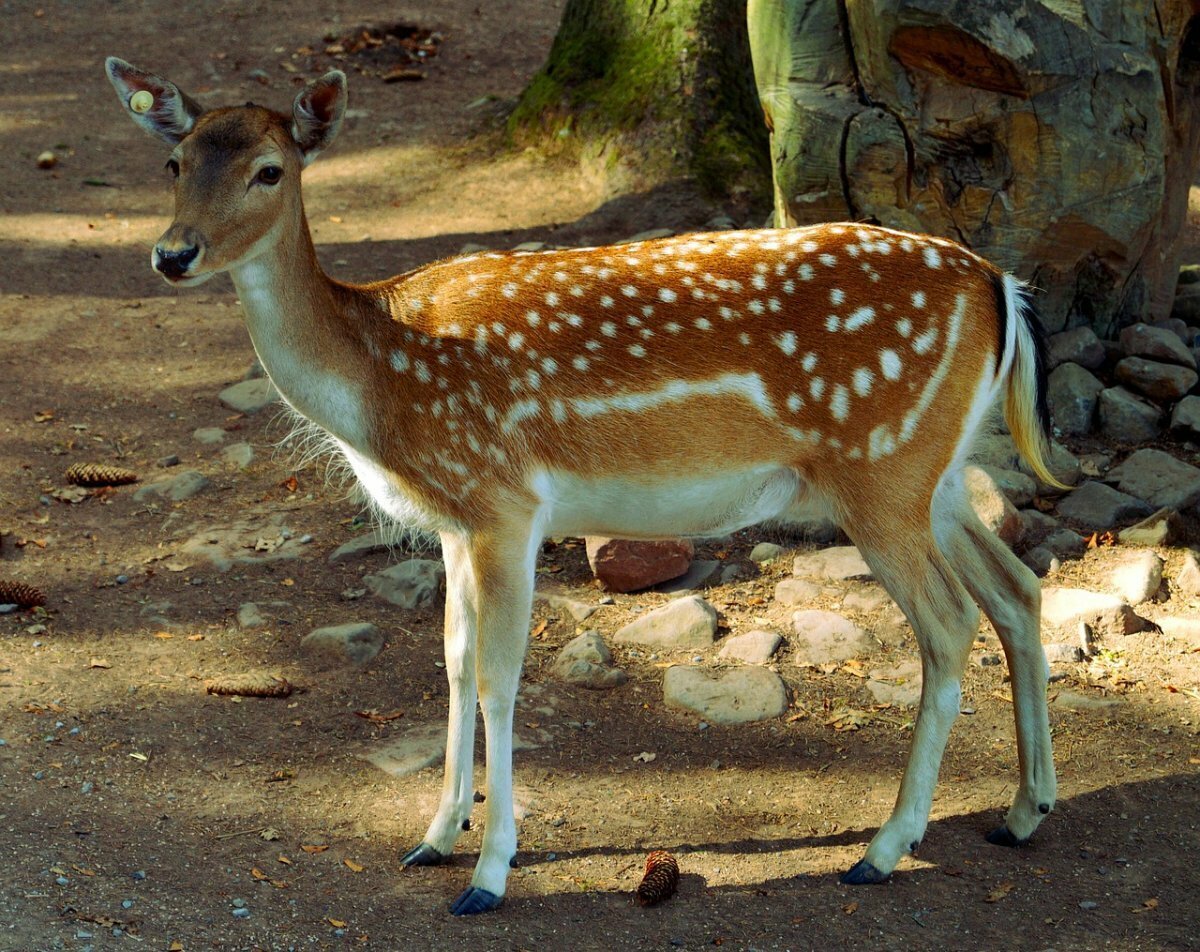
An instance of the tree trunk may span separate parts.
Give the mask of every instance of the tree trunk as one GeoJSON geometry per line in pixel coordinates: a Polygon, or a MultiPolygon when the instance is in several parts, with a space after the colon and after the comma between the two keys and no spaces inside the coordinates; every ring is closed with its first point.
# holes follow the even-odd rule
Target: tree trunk
{"type": "Polygon", "coordinates": [[[767,140],[755,91],[745,21],[744,3],[737,0],[568,0],[547,63],[528,85],[508,123],[513,140],[577,157],[614,179],[614,188],[627,188],[682,175],[693,176],[706,191],[726,194],[740,186],[760,188],[768,173],[767,140]]]}
{"type": "Polygon", "coordinates": [[[748,17],[756,80],[770,129],[777,224],[856,218],[955,238],[1042,289],[1039,301],[1049,330],[1087,324],[1104,336],[1134,321],[1168,316],[1179,263],[1175,248],[1198,158],[1197,94],[1200,89],[1200,17],[1192,0],[1101,3],[1084,0],[749,0],[748,17]]]}

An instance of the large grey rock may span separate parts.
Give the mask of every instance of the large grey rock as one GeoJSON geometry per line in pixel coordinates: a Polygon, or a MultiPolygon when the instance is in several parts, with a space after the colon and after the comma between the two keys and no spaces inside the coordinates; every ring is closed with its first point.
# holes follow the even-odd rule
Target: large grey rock
{"type": "Polygon", "coordinates": [[[1051,587],[1043,588],[1042,605],[1042,625],[1053,627],[1069,634],[1077,630],[1080,622],[1084,622],[1096,633],[1101,636],[1126,635],[1144,630],[1147,624],[1122,597],[1079,589],[1051,587]]]}
{"type": "Polygon", "coordinates": [[[1023,525],[1017,510],[987,472],[977,465],[969,464],[963,469],[964,484],[969,502],[982,523],[1006,544],[1012,546],[1019,540],[1023,525]]]}
{"type": "Polygon", "coordinates": [[[839,546],[796,556],[793,565],[793,574],[797,576],[831,580],[860,579],[869,579],[873,578],[870,568],[862,558],[857,548],[853,546],[839,546]]]}
{"type": "Polygon", "coordinates": [[[1177,512],[1164,506],[1145,519],[1119,532],[1119,539],[1123,544],[1147,546],[1174,545],[1180,538],[1184,530],[1183,520],[1177,512]]]}
{"type": "Polygon", "coordinates": [[[1200,502],[1200,468],[1187,464],[1160,450],[1154,449],[1140,449],[1106,474],[1105,479],[1110,482],[1116,482],[1119,490],[1144,500],[1156,508],[1167,507],[1182,511],[1200,502]]]}
{"type": "Polygon", "coordinates": [[[1117,379],[1133,390],[1160,403],[1171,403],[1180,399],[1192,389],[1200,378],[1194,369],[1135,356],[1123,359],[1116,365],[1114,373],[1117,379]]]}
{"type": "Polygon", "coordinates": [[[388,568],[377,574],[365,576],[363,582],[374,595],[404,609],[412,609],[430,603],[436,598],[444,584],[445,572],[443,564],[437,560],[411,559],[388,568]]]}
{"type": "Polygon", "coordinates": [[[821,610],[796,611],[792,617],[796,660],[801,663],[819,664],[834,661],[841,661],[868,653],[876,647],[875,641],[860,627],[844,617],[835,613],[821,610]]]}
{"type": "Polygon", "coordinates": [[[794,578],[781,580],[775,587],[775,600],[782,605],[791,605],[802,604],[817,597],[821,591],[821,586],[811,580],[794,578]]]}
{"type": "Polygon", "coordinates": [[[240,440],[221,449],[221,458],[226,464],[243,470],[252,463],[255,457],[255,452],[251,444],[240,440]]]}
{"type": "Polygon", "coordinates": [[[738,667],[716,673],[699,667],[676,665],[667,669],[663,681],[664,700],[667,705],[692,712],[715,724],[734,725],[765,720],[782,715],[787,707],[786,687],[778,674],[764,667],[754,666],[738,667]]]}
{"type": "Polygon", "coordinates": [[[1185,396],[1175,407],[1171,415],[1170,424],[1171,430],[1192,439],[1200,439],[1200,396],[1185,396]]]}
{"type": "Polygon", "coordinates": [[[302,650],[323,660],[333,663],[348,663],[363,665],[374,659],[382,649],[384,638],[382,631],[375,624],[364,622],[356,622],[314,629],[300,641],[302,650]]]}
{"type": "Polygon", "coordinates": [[[1050,532],[1042,542],[1042,547],[1050,552],[1060,560],[1064,560],[1082,555],[1087,550],[1087,541],[1076,533],[1064,528],[1059,528],[1050,532]]]}
{"type": "Polygon", "coordinates": [[[1200,595],[1200,559],[1195,552],[1189,551],[1184,554],[1182,565],[1174,580],[1174,587],[1183,594],[1191,596],[1200,595]]]}
{"type": "Polygon", "coordinates": [[[782,555],[785,551],[784,547],[774,543],[768,542],[762,542],[754,546],[749,555],[750,560],[757,563],[763,563],[768,562],[782,555]]]}
{"type": "Polygon", "coordinates": [[[225,430],[219,427],[203,427],[193,431],[193,439],[204,445],[211,445],[220,443],[224,441],[227,435],[225,430]]]}
{"type": "Polygon", "coordinates": [[[192,498],[210,487],[212,482],[197,470],[186,470],[169,479],[152,483],[139,488],[133,493],[135,501],[143,502],[156,498],[178,502],[192,498]]]}
{"type": "Polygon", "coordinates": [[[262,613],[257,603],[253,602],[245,602],[238,607],[237,618],[239,626],[246,629],[261,628],[268,626],[268,620],[262,613]]]}
{"type": "Polygon", "coordinates": [[[712,646],[715,637],[718,617],[715,609],[698,594],[679,598],[661,607],[648,612],[618,630],[614,637],[617,642],[638,644],[668,649],[712,646]]]}
{"type": "Polygon", "coordinates": [[[775,632],[763,630],[753,630],[744,634],[731,637],[725,641],[718,654],[719,659],[734,660],[750,664],[764,664],[770,661],[782,643],[782,637],[775,632]]]}
{"type": "Polygon", "coordinates": [[[1123,351],[1127,356],[1138,356],[1177,364],[1194,370],[1196,366],[1195,360],[1191,352],[1178,336],[1168,330],[1139,323],[1125,328],[1120,332],[1119,340],[1123,351]]]}
{"type": "Polygon", "coordinates": [[[1037,492],[1037,483],[1031,476],[1016,469],[1009,469],[996,467],[989,465],[980,465],[978,468],[985,472],[993,481],[997,487],[1015,507],[1019,509],[1030,504],[1037,492]]]}
{"type": "Polygon", "coordinates": [[[1077,712],[1115,713],[1122,706],[1123,702],[1119,697],[1095,697],[1067,691],[1060,691],[1054,697],[1052,703],[1057,707],[1077,712]]]}
{"type": "Polygon", "coordinates": [[[922,678],[921,663],[916,660],[908,660],[889,666],[871,670],[865,686],[879,704],[889,704],[899,707],[914,707],[920,700],[922,678]]]}
{"type": "Polygon", "coordinates": [[[871,613],[888,610],[898,610],[898,606],[885,589],[880,586],[867,585],[857,587],[847,592],[841,603],[841,609],[865,613],[871,613]]]}
{"type": "Polygon", "coordinates": [[[1084,435],[1090,432],[1094,422],[1099,395],[1104,389],[1103,383],[1077,363],[1062,363],[1048,377],[1047,398],[1055,428],[1065,435],[1084,435]]]}
{"type": "Polygon", "coordinates": [[[534,590],[534,600],[545,602],[551,609],[567,612],[575,622],[583,622],[596,612],[599,606],[588,604],[559,593],[542,590],[534,590]]]}
{"type": "Polygon", "coordinates": [[[560,651],[551,667],[552,675],[562,681],[591,689],[607,689],[623,685],[628,679],[627,673],[614,666],[611,652],[598,632],[588,631],[571,640],[560,651]]]}
{"type": "Polygon", "coordinates": [[[222,405],[233,411],[248,414],[254,414],[279,400],[279,393],[268,378],[258,378],[239,382],[223,389],[218,397],[222,405]]]}
{"type": "Polygon", "coordinates": [[[1105,348],[1091,327],[1078,327],[1048,336],[1047,351],[1048,365],[1053,369],[1070,362],[1088,369],[1097,369],[1103,365],[1105,358],[1105,348]]]}
{"type": "Polygon", "coordinates": [[[1156,439],[1162,430],[1163,411],[1156,405],[1119,385],[1102,391],[1098,401],[1098,415],[1100,431],[1107,438],[1115,442],[1128,444],[1144,442],[1156,439]]]}
{"type": "Polygon", "coordinates": [[[298,559],[306,545],[284,524],[289,513],[277,512],[264,519],[252,516],[227,526],[215,526],[197,533],[183,543],[180,550],[181,554],[198,556],[208,559],[219,571],[226,571],[234,565],[249,565],[298,559]]]}
{"type": "Polygon", "coordinates": [[[1133,606],[1152,599],[1160,588],[1163,577],[1163,560],[1156,554],[1146,549],[1126,555],[1112,571],[1109,578],[1109,587],[1133,606]]]}
{"type": "Polygon", "coordinates": [[[1100,482],[1088,480],[1058,501],[1057,508],[1059,515],[1094,530],[1107,530],[1124,521],[1145,517],[1153,511],[1152,507],[1138,498],[1116,490],[1100,482]]]}

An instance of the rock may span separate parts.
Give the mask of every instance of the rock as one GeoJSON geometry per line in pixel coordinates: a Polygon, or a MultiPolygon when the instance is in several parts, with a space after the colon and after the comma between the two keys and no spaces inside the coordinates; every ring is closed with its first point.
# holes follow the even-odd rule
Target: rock
{"type": "Polygon", "coordinates": [[[1196,293],[1196,288],[1179,288],[1172,303],[1171,320],[1177,320],[1186,325],[1200,322],[1200,293],[1196,293]]]}
{"type": "Polygon", "coordinates": [[[135,501],[144,502],[156,497],[176,502],[187,500],[199,494],[211,486],[211,481],[197,470],[186,470],[169,479],[148,484],[135,491],[133,495],[135,501]]]}
{"type": "Polygon", "coordinates": [[[880,586],[866,586],[847,592],[842,601],[841,609],[865,613],[870,613],[892,609],[898,609],[897,605],[887,592],[880,586]]]}
{"type": "Polygon", "coordinates": [[[782,555],[785,550],[782,546],[768,542],[763,542],[757,544],[751,551],[749,557],[751,561],[758,563],[762,563],[770,561],[782,555]]]}
{"type": "Polygon", "coordinates": [[[587,537],[585,541],[588,560],[594,574],[608,589],[620,592],[632,592],[647,588],[657,583],[676,578],[687,571],[694,556],[694,546],[689,540],[671,540],[649,541],[618,539],[603,537],[587,537]]]}
{"type": "Polygon", "coordinates": [[[250,565],[298,558],[304,545],[284,524],[286,513],[274,513],[264,521],[260,519],[239,521],[229,526],[212,527],[194,535],[182,544],[181,554],[203,556],[221,571],[227,571],[233,564],[250,565]]]}
{"type": "Polygon", "coordinates": [[[225,388],[220,393],[218,398],[223,405],[232,411],[248,414],[254,414],[279,400],[279,393],[268,378],[263,377],[242,381],[225,388]]]}
{"type": "Polygon", "coordinates": [[[1183,594],[1193,596],[1200,595],[1200,559],[1195,552],[1189,551],[1184,554],[1182,566],[1174,581],[1174,587],[1183,594]]]}
{"type": "Polygon", "coordinates": [[[1162,508],[1140,522],[1121,531],[1118,535],[1120,541],[1125,544],[1147,546],[1173,545],[1180,539],[1183,531],[1183,522],[1178,513],[1169,508],[1162,508]]]}
{"type": "Polygon", "coordinates": [[[811,553],[796,556],[793,565],[793,574],[797,576],[836,580],[855,579],[872,580],[873,576],[869,567],[862,558],[857,548],[853,546],[838,546],[811,553]]]}
{"type": "Polygon", "coordinates": [[[674,230],[666,228],[658,228],[641,231],[625,239],[618,240],[615,244],[622,245],[669,237],[673,236],[676,232],[674,230]]]}
{"type": "Polygon", "coordinates": [[[1116,490],[1101,482],[1088,480],[1058,501],[1057,510],[1059,515],[1094,530],[1108,530],[1120,522],[1149,515],[1153,510],[1150,506],[1138,498],[1116,490]]]}
{"type": "Polygon", "coordinates": [[[1062,643],[1052,643],[1044,645],[1044,652],[1048,663],[1072,663],[1082,661],[1084,656],[1082,648],[1077,645],[1062,643]]]}
{"type": "Polygon", "coordinates": [[[921,691],[921,663],[917,660],[908,660],[895,665],[871,670],[865,686],[879,704],[889,704],[899,707],[914,707],[919,703],[921,691]]]}
{"type": "Polygon", "coordinates": [[[1023,525],[1017,510],[987,472],[978,466],[969,464],[964,469],[963,477],[968,500],[982,523],[1007,545],[1014,546],[1019,539],[1023,525]]]}
{"type": "MultiPolygon", "coordinates": [[[[1186,346],[1190,342],[1188,322],[1180,317],[1173,315],[1164,319],[1149,322],[1151,327],[1159,328],[1168,330],[1174,333],[1186,346]]],[[[1176,303],[1179,300],[1177,296],[1176,303]]]]}
{"type": "Polygon", "coordinates": [[[242,469],[246,468],[253,462],[255,455],[253,447],[245,442],[237,442],[223,448],[221,452],[221,457],[226,464],[242,469]]]}
{"type": "Polygon", "coordinates": [[[1146,324],[1139,323],[1124,328],[1120,333],[1119,339],[1122,350],[1127,356],[1143,357],[1175,364],[1194,370],[1196,366],[1195,360],[1191,352],[1178,336],[1169,330],[1152,327],[1146,324]]]}
{"type": "Polygon", "coordinates": [[[1117,364],[1114,372],[1117,379],[1132,389],[1160,403],[1167,403],[1177,401],[1191,390],[1200,379],[1195,370],[1175,364],[1170,364],[1139,357],[1127,357],[1117,364]]]}
{"type": "Polygon", "coordinates": [[[1109,578],[1109,586],[1133,606],[1152,599],[1161,586],[1163,575],[1163,560],[1156,554],[1147,550],[1141,550],[1124,557],[1121,562],[1112,572],[1109,578]]]}
{"type": "MultiPolygon", "coordinates": [[[[719,583],[724,572],[722,562],[715,560],[695,560],[684,574],[678,577],[654,586],[655,590],[666,593],[689,591],[700,588],[704,588],[719,583]]],[[[728,566],[728,568],[736,570],[738,566],[728,566]]]]}
{"type": "Polygon", "coordinates": [[[787,708],[787,690],[778,674],[766,668],[755,666],[738,667],[719,672],[711,672],[699,667],[676,665],[667,669],[663,681],[664,702],[669,706],[693,712],[711,723],[733,725],[760,721],[781,716],[787,708]]]}
{"type": "Polygon", "coordinates": [[[1136,614],[1123,597],[1077,589],[1050,587],[1044,587],[1042,601],[1042,625],[1072,632],[1078,629],[1079,622],[1085,622],[1093,631],[1102,636],[1128,635],[1145,629],[1147,622],[1136,614]]]}
{"type": "Polygon", "coordinates": [[[876,647],[874,640],[860,627],[842,616],[832,612],[818,610],[796,611],[792,617],[792,625],[796,636],[796,660],[800,663],[820,664],[831,661],[841,661],[867,653],[876,647]]]}
{"type": "Polygon", "coordinates": [[[1192,439],[1200,439],[1200,396],[1186,396],[1175,406],[1170,419],[1170,429],[1192,439]]]}
{"type": "Polygon", "coordinates": [[[1037,491],[1037,483],[1031,476],[1018,470],[996,467],[988,465],[982,465],[978,468],[984,471],[992,480],[1013,506],[1019,508],[1030,505],[1037,491]]]}
{"type": "Polygon", "coordinates": [[[1034,509],[1026,509],[1020,511],[1023,526],[1022,537],[1023,544],[1027,546],[1035,546],[1039,544],[1055,529],[1059,527],[1058,519],[1034,509]]]}
{"type": "Polygon", "coordinates": [[[1178,460],[1169,454],[1157,449],[1140,449],[1107,473],[1105,479],[1109,482],[1116,482],[1119,490],[1144,500],[1156,508],[1169,507],[1181,512],[1200,502],[1200,469],[1178,460]]]}
{"type": "Polygon", "coordinates": [[[1161,432],[1163,413],[1156,405],[1119,385],[1102,391],[1098,401],[1098,416],[1101,433],[1107,438],[1118,443],[1132,444],[1155,440],[1161,432]]]}
{"type": "Polygon", "coordinates": [[[444,757],[447,738],[447,729],[444,722],[424,724],[409,728],[400,736],[389,737],[385,744],[360,756],[388,774],[398,777],[404,777],[441,762],[444,757]]]}
{"type": "Polygon", "coordinates": [[[1091,328],[1086,326],[1075,328],[1051,335],[1047,338],[1047,361],[1049,368],[1054,369],[1069,362],[1090,370],[1098,369],[1105,362],[1105,348],[1091,328]]]}
{"type": "Polygon", "coordinates": [[[590,689],[608,689],[623,685],[628,679],[627,673],[613,666],[612,654],[598,632],[588,631],[571,640],[560,651],[551,667],[551,674],[560,680],[590,689]]]}
{"type": "Polygon", "coordinates": [[[329,556],[328,561],[335,562],[361,557],[389,550],[394,534],[384,529],[377,529],[369,533],[357,537],[341,545],[329,556]]]}
{"type": "Polygon", "coordinates": [[[432,602],[442,589],[445,579],[445,571],[441,560],[410,559],[388,568],[377,574],[364,576],[363,582],[374,595],[404,609],[412,609],[432,602]]]}
{"type": "Polygon", "coordinates": [[[1087,549],[1087,540],[1069,529],[1061,528],[1053,531],[1043,540],[1042,547],[1048,550],[1058,558],[1064,560],[1082,555],[1087,549]]]}
{"type": "Polygon", "coordinates": [[[575,622],[583,622],[596,612],[599,606],[581,602],[561,594],[540,590],[534,590],[534,600],[546,603],[550,608],[567,612],[575,622]]]}
{"type": "Polygon", "coordinates": [[[1097,698],[1066,691],[1061,691],[1053,698],[1052,703],[1057,707],[1078,712],[1094,711],[1099,712],[1113,712],[1121,706],[1122,702],[1119,698],[1110,697],[1104,698],[1097,698]]]}
{"type": "Polygon", "coordinates": [[[811,581],[804,579],[786,579],[777,583],[775,590],[775,600],[782,605],[791,605],[802,604],[818,596],[821,591],[821,586],[811,581]]]}
{"type": "Polygon", "coordinates": [[[750,664],[765,664],[770,660],[781,645],[783,640],[781,636],[774,632],[762,630],[753,630],[744,634],[728,638],[722,646],[717,657],[724,660],[734,660],[750,664]]]}
{"type": "Polygon", "coordinates": [[[261,612],[256,602],[245,602],[239,608],[237,614],[238,625],[242,628],[262,628],[268,626],[268,621],[261,612]]]}
{"type": "Polygon", "coordinates": [[[1037,546],[1026,551],[1021,557],[1021,561],[1033,571],[1039,578],[1057,571],[1061,568],[1061,560],[1054,552],[1042,546],[1037,546]]]}
{"type": "Polygon", "coordinates": [[[707,647],[713,644],[717,626],[717,611],[699,595],[680,597],[659,608],[649,611],[617,631],[614,637],[617,642],[638,644],[669,649],[678,648],[707,647]]]}
{"type": "Polygon", "coordinates": [[[223,442],[226,437],[226,431],[219,427],[206,427],[196,429],[193,433],[193,439],[202,444],[207,445],[217,444],[223,442]]]}
{"type": "Polygon", "coordinates": [[[1077,363],[1063,363],[1049,375],[1047,397],[1054,426],[1064,435],[1085,435],[1091,431],[1096,412],[1099,395],[1104,389],[1103,383],[1077,363]]]}
{"type": "Polygon", "coordinates": [[[363,665],[374,659],[382,649],[384,641],[383,633],[375,624],[364,622],[354,622],[319,628],[312,631],[301,640],[301,650],[332,663],[348,663],[363,665]]]}

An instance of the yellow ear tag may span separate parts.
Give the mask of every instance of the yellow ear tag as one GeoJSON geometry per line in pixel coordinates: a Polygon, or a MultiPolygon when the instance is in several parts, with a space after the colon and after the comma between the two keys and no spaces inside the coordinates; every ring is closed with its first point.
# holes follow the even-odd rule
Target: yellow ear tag
{"type": "Polygon", "coordinates": [[[149,111],[154,104],[154,98],[152,94],[145,90],[139,90],[130,97],[129,106],[134,113],[143,114],[149,111]]]}

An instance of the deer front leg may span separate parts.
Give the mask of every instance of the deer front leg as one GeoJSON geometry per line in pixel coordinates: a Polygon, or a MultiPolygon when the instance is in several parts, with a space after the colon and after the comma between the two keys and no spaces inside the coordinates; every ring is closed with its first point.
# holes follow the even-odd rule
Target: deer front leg
{"type": "Polygon", "coordinates": [[[470,887],[450,906],[454,915],[469,915],[492,910],[502,903],[509,869],[516,853],[517,837],[513,806],[512,740],[514,709],[527,642],[533,590],[535,561],[541,536],[528,524],[497,534],[479,535],[471,539],[471,562],[474,567],[478,610],[479,640],[476,658],[476,674],[486,739],[486,813],[482,847],[470,887]]]}
{"type": "Polygon", "coordinates": [[[443,788],[438,810],[422,842],[402,858],[403,866],[423,866],[440,864],[449,856],[462,831],[468,829],[473,802],[473,760],[477,696],[475,676],[477,632],[477,615],[473,568],[468,548],[459,536],[443,533],[441,537],[443,558],[446,568],[445,657],[449,691],[449,712],[443,788]]]}

